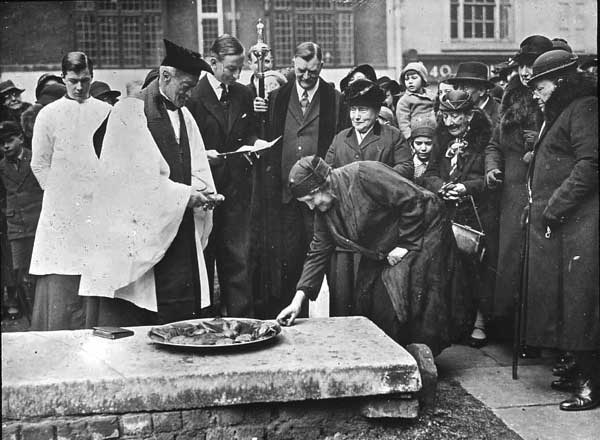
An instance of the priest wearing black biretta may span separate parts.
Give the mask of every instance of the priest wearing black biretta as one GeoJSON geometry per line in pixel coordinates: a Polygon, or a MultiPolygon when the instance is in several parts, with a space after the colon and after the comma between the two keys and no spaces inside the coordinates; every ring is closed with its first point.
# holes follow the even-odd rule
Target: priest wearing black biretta
{"type": "Polygon", "coordinates": [[[115,105],[108,122],[101,153],[101,170],[94,201],[95,234],[91,247],[89,269],[82,277],[79,295],[104,297],[93,300],[88,308],[88,325],[148,325],[195,318],[206,312],[210,302],[207,272],[203,254],[212,226],[212,208],[224,199],[216,191],[202,137],[194,119],[185,105],[202,71],[213,72],[199,54],[164,39],[166,54],[158,70],[158,75],[140,93],[139,98],[126,98],[115,105]]]}

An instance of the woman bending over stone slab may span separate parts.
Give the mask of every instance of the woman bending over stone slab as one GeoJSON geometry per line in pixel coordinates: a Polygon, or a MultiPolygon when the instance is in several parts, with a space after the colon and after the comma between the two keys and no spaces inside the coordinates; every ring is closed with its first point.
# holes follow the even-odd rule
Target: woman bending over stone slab
{"type": "Polygon", "coordinates": [[[333,170],[318,156],[309,156],[299,160],[290,171],[289,182],[292,195],[316,212],[314,234],[294,299],[276,318],[284,325],[293,324],[306,298],[315,300],[332,255],[337,245],[362,254],[352,297],[354,303],[337,316],[362,315],[369,318],[400,344],[421,343],[427,344],[435,355],[468,332],[472,323],[472,317],[466,314],[471,300],[463,296],[461,269],[456,256],[456,248],[450,224],[444,214],[444,206],[434,194],[416,185],[386,165],[372,161],[359,161],[333,170]]]}

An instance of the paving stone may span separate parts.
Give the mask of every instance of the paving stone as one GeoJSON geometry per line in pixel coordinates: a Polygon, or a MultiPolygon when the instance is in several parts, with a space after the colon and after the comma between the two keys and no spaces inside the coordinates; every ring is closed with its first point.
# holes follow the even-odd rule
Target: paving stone
{"type": "Polygon", "coordinates": [[[18,440],[21,425],[18,423],[3,424],[2,427],[2,440],[18,440]]]}

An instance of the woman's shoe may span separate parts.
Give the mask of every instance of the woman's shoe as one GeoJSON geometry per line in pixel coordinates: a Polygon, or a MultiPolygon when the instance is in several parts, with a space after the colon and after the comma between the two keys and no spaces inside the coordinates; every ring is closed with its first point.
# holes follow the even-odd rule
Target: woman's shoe
{"type": "Polygon", "coordinates": [[[560,403],[559,408],[564,411],[579,411],[592,409],[600,405],[600,391],[596,388],[594,382],[590,379],[586,379],[580,386],[572,397],[560,403]]]}
{"type": "Polygon", "coordinates": [[[476,348],[481,348],[487,344],[487,336],[484,328],[478,327],[474,327],[473,331],[469,338],[469,346],[476,348]]]}

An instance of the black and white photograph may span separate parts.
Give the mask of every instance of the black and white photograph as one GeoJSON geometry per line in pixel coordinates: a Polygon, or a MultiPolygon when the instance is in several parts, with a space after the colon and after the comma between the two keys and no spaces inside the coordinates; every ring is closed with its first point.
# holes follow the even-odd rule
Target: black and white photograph
{"type": "Polygon", "coordinates": [[[598,3],[594,0],[135,0],[0,1],[0,180],[2,440],[595,440],[600,438],[600,283],[598,131],[598,3]]]}

